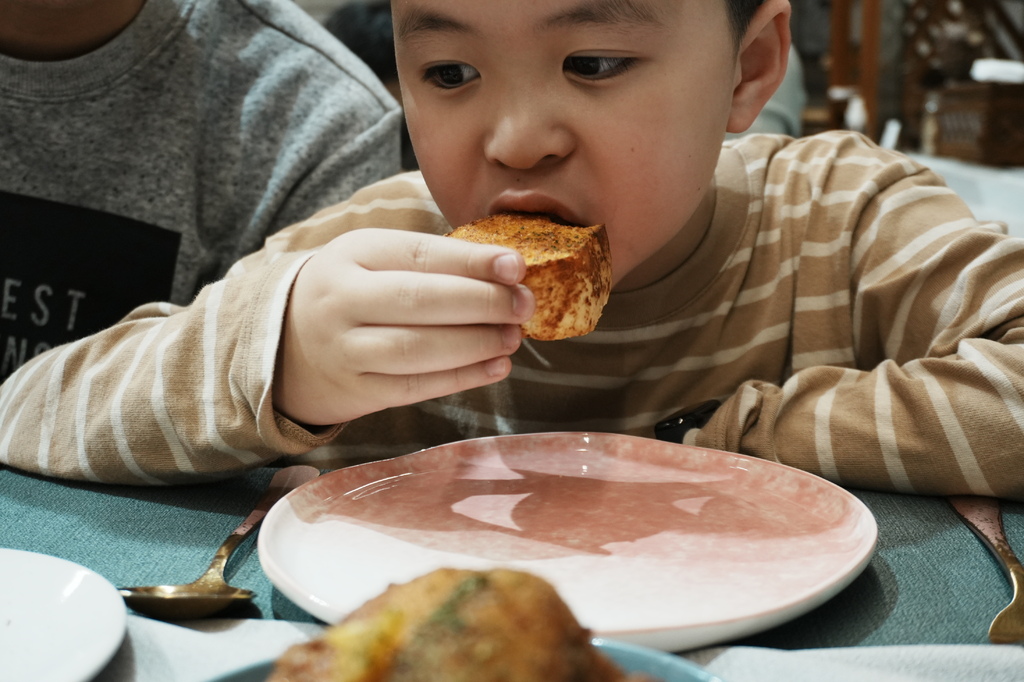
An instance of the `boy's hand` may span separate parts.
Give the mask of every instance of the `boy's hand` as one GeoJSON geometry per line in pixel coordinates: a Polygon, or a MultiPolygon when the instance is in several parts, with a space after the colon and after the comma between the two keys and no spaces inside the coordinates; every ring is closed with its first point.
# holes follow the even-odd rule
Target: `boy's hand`
{"type": "Polygon", "coordinates": [[[535,305],[532,293],[520,283],[527,269],[522,257],[513,250],[431,235],[394,230],[362,229],[337,237],[306,262],[295,281],[284,322],[274,379],[273,398],[275,409],[301,424],[322,425],[344,422],[385,408],[411,403],[493,383],[506,377],[512,365],[508,356],[521,345],[520,324],[531,317],[535,305]]]}

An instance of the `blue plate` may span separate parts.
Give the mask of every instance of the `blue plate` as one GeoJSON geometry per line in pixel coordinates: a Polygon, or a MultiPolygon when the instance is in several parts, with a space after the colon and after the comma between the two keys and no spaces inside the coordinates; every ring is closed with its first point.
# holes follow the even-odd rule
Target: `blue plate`
{"type": "Polygon", "coordinates": [[[721,679],[693,663],[677,655],[637,645],[600,638],[595,638],[593,642],[595,646],[613,660],[625,671],[631,673],[644,673],[664,682],[723,682],[721,679]]]}
{"type": "MultiPolygon", "coordinates": [[[[614,641],[596,637],[592,643],[628,673],[644,673],[664,682],[723,682],[720,678],[681,657],[668,653],[627,643],[614,641]]],[[[209,682],[265,682],[273,666],[273,660],[253,665],[232,673],[216,678],[209,682]]]]}

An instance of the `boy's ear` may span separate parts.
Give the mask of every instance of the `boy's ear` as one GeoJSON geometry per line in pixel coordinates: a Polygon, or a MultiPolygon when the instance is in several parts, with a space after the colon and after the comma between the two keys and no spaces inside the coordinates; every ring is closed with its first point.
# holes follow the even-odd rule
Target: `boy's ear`
{"type": "Polygon", "coordinates": [[[755,13],[739,45],[731,109],[726,131],[733,133],[740,133],[747,130],[781,83],[786,73],[791,40],[790,25],[790,4],[788,0],[765,0],[755,13]]]}

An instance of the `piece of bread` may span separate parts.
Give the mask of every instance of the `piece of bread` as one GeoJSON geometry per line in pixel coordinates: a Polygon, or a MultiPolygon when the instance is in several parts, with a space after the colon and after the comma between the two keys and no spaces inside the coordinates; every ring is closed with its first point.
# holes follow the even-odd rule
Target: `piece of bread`
{"type": "Polygon", "coordinates": [[[644,675],[628,676],[591,644],[589,631],[581,626],[549,582],[526,572],[504,569],[481,571],[439,569],[406,583],[392,586],[357,609],[337,625],[327,629],[322,637],[290,648],[277,661],[268,682],[653,682],[644,675]]]}
{"type": "Polygon", "coordinates": [[[528,269],[523,284],[533,292],[536,300],[536,312],[522,327],[523,336],[539,340],[554,340],[583,335],[594,330],[611,290],[611,262],[607,234],[603,225],[584,227],[561,225],[542,215],[513,213],[502,213],[455,228],[448,236],[471,242],[493,244],[512,248],[523,254],[528,269]]]}

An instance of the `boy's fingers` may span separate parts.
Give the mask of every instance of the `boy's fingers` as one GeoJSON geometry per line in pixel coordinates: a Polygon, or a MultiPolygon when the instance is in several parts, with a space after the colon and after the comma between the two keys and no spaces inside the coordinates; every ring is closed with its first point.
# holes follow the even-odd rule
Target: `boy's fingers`
{"type": "Polygon", "coordinates": [[[391,230],[365,229],[344,234],[352,258],[364,268],[379,271],[408,271],[456,275],[479,280],[511,284],[518,282],[525,276],[526,266],[522,256],[512,249],[497,246],[477,244],[435,235],[391,230]]]}
{"type": "Polygon", "coordinates": [[[274,386],[274,407],[299,422],[314,424],[338,423],[393,406],[407,404],[493,383],[508,375],[511,365],[508,356],[521,344],[519,325],[534,313],[534,296],[521,282],[526,270],[522,256],[514,251],[432,235],[368,229],[342,234],[310,258],[299,272],[289,300],[274,386]]]}
{"type": "Polygon", "coordinates": [[[364,324],[376,325],[427,326],[479,324],[508,324],[525,322],[533,314],[535,303],[533,295],[524,285],[503,285],[453,275],[421,274],[411,278],[406,272],[364,272],[348,291],[347,316],[364,324]]]}
{"type": "Polygon", "coordinates": [[[517,325],[447,327],[445,328],[417,327],[408,328],[365,327],[350,331],[345,336],[344,346],[338,351],[344,355],[339,361],[365,374],[394,375],[413,375],[447,371],[495,358],[509,355],[517,350],[521,342],[521,332],[517,325]]]}
{"type": "Polygon", "coordinates": [[[364,377],[369,382],[373,382],[374,386],[370,390],[384,405],[401,404],[411,404],[495,383],[505,378],[511,370],[511,361],[508,357],[502,356],[450,370],[420,374],[402,375],[376,375],[364,377]]]}

